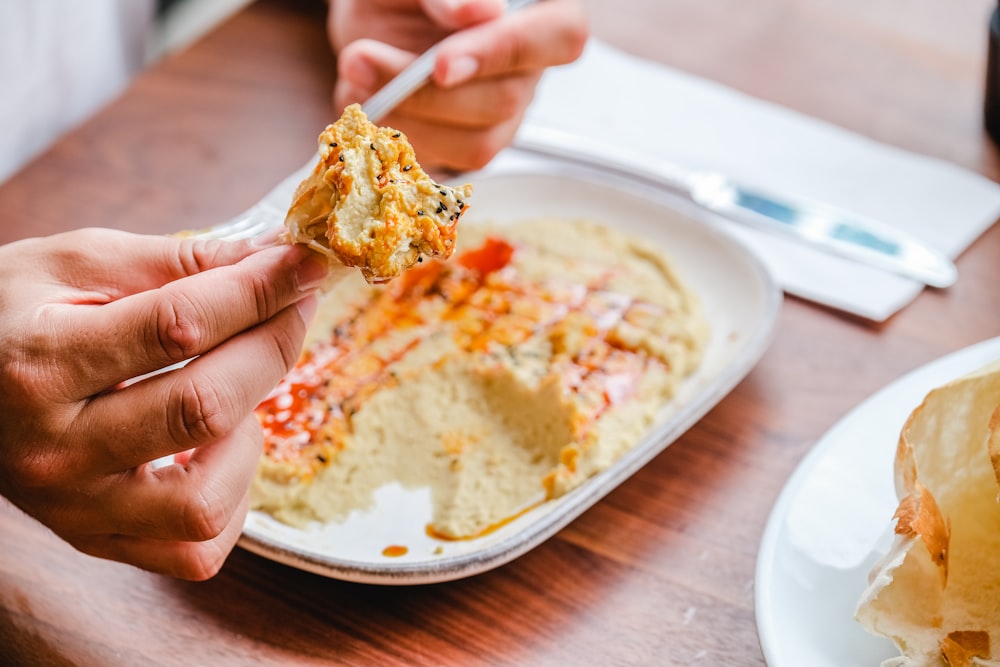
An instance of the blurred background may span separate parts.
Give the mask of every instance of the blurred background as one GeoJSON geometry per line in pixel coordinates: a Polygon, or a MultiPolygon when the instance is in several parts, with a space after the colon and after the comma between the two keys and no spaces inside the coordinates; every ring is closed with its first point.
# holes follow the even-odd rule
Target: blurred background
{"type": "Polygon", "coordinates": [[[161,12],[149,49],[148,58],[154,60],[171,51],[184,47],[233,13],[253,0],[160,0],[161,12]]]}
{"type": "MultiPolygon", "coordinates": [[[[998,4],[992,0],[809,0],[669,0],[642,4],[643,12],[625,11],[614,0],[582,0],[591,17],[593,35],[646,57],[863,134],[883,143],[903,146],[985,173],[998,166],[992,142],[955,141],[955,137],[979,136],[982,125],[982,98],[990,14],[998,4]],[[663,40],[629,40],[630,35],[643,33],[650,24],[662,27],[663,40]],[[912,135],[930,121],[942,131],[922,136],[915,147],[912,135]],[[842,103],[843,90],[854,90],[853,106],[842,103]],[[936,91],[932,102],[925,98],[926,90],[936,91]]],[[[146,0],[159,9],[140,54],[130,53],[130,71],[184,48],[252,0],[146,0]]],[[[58,125],[50,119],[37,118],[16,135],[30,138],[30,146],[0,146],[0,182],[16,167],[13,160],[4,168],[4,155],[35,155],[48,145],[39,128],[58,125]]],[[[18,54],[15,39],[0,44],[0,75],[6,80],[24,68],[15,63],[40,61],[38,45],[22,44],[18,54]],[[2,71],[4,51],[8,52],[11,72],[2,71]]],[[[124,75],[87,104],[74,98],[80,109],[59,127],[64,130],[79,122],[120,91],[127,80],[124,75]]],[[[0,2],[0,22],[34,12],[37,20],[55,2],[4,0],[0,2]]],[[[8,88],[7,103],[14,105],[17,92],[34,101],[39,77],[31,76],[20,90],[8,88]]],[[[92,14],[111,1],[95,0],[81,5],[92,14]]],[[[64,38],[82,39],[68,17],[64,38]]],[[[91,36],[90,47],[112,51],[116,48],[91,36]]],[[[3,112],[4,100],[0,100],[0,121],[11,127],[3,112]]]]}

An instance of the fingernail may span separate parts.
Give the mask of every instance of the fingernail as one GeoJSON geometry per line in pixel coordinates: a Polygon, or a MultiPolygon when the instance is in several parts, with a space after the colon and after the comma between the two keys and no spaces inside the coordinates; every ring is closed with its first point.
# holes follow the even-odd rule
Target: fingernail
{"type": "Polygon", "coordinates": [[[302,292],[309,292],[321,286],[326,278],[328,271],[328,265],[326,259],[317,253],[310,251],[300,264],[296,268],[295,278],[298,289],[302,292]]]}
{"type": "Polygon", "coordinates": [[[295,305],[305,325],[309,326],[313,320],[318,306],[318,298],[313,294],[312,294],[298,301],[295,305]]]}
{"type": "Polygon", "coordinates": [[[379,83],[378,79],[379,75],[376,66],[364,57],[357,57],[346,63],[340,74],[340,79],[358,89],[371,90],[377,87],[379,83]]]}
{"type": "Polygon", "coordinates": [[[459,56],[447,62],[444,74],[440,83],[442,86],[449,87],[456,86],[469,80],[475,75],[479,67],[478,61],[474,58],[470,56],[459,56]]]}

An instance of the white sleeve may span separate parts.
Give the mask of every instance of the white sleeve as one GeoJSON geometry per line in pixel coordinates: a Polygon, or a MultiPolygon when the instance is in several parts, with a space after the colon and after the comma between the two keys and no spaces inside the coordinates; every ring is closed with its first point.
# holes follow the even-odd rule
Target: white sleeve
{"type": "Polygon", "coordinates": [[[26,161],[43,150],[63,132],[79,123],[120,92],[142,65],[155,11],[155,0],[0,0],[0,183],[12,174],[26,161]]]}

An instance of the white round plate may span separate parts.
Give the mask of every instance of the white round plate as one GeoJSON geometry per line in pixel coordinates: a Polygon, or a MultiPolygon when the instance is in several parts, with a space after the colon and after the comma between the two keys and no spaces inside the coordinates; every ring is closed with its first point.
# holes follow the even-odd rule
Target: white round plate
{"type": "Polygon", "coordinates": [[[907,417],[930,390],[1000,358],[1000,338],[995,338],[943,357],[900,378],[863,402],[828,431],[800,464],[777,499],[766,527],[758,556],[755,586],[755,600],[758,634],[768,667],[829,667],[874,666],[898,653],[890,641],[869,634],[854,619],[855,606],[867,584],[868,571],[891,544],[892,518],[898,503],[893,486],[893,461],[900,431],[907,417]]]}

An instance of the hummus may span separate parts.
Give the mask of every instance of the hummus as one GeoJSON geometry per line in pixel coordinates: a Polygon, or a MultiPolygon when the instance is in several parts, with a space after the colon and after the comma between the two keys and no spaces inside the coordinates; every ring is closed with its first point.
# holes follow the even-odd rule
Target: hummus
{"type": "Polygon", "coordinates": [[[325,297],[298,364],[256,411],[265,433],[264,453],[252,488],[252,506],[292,525],[343,520],[352,510],[369,507],[376,489],[393,480],[409,487],[430,486],[435,507],[430,533],[450,540],[478,536],[538,503],[563,495],[608,466],[640,440],[680,381],[698,366],[708,329],[696,302],[661,252],[606,227],[584,221],[535,220],[504,227],[464,226],[456,253],[448,262],[426,262],[386,285],[366,285],[359,276],[339,282],[325,297]]]}

